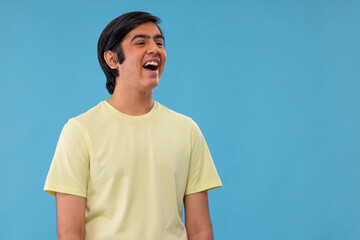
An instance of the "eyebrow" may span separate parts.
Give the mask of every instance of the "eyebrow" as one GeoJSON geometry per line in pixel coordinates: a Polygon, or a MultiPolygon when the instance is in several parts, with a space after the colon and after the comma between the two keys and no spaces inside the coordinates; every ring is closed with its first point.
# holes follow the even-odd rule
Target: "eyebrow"
{"type": "MultiPolygon", "coordinates": [[[[135,39],[140,38],[144,38],[148,39],[152,38],[148,35],[144,34],[140,34],[136,35],[132,38],[130,42],[133,42],[135,39]]],[[[165,41],[164,37],[160,34],[156,34],[153,38],[154,39],[163,39],[161,40],[165,41]]]]}

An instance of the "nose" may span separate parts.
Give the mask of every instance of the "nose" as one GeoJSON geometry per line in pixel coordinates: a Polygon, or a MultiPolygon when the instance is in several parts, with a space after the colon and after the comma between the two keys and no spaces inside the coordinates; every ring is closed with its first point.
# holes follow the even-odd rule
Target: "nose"
{"type": "Polygon", "coordinates": [[[160,52],[160,50],[157,44],[154,40],[151,40],[149,44],[149,46],[147,50],[147,53],[150,54],[159,54],[160,52]]]}

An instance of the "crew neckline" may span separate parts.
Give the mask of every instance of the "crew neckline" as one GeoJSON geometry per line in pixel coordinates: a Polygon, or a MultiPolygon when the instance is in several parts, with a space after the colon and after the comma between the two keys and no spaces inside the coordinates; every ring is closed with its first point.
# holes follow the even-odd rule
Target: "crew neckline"
{"type": "Polygon", "coordinates": [[[154,100],[153,101],[154,103],[150,111],[142,115],[129,115],[122,112],[121,112],[115,108],[109,103],[105,100],[101,102],[111,111],[111,112],[120,117],[133,120],[139,120],[144,119],[149,117],[155,112],[158,107],[158,102],[154,100]]]}

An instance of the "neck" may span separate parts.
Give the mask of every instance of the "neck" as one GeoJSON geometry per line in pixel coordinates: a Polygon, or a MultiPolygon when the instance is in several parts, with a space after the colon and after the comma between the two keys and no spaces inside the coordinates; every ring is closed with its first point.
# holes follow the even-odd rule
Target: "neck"
{"type": "Polygon", "coordinates": [[[152,97],[152,89],[146,92],[132,91],[127,90],[123,88],[115,88],[113,95],[106,101],[119,111],[125,114],[134,116],[143,115],[149,112],[152,108],[154,103],[152,97]]]}

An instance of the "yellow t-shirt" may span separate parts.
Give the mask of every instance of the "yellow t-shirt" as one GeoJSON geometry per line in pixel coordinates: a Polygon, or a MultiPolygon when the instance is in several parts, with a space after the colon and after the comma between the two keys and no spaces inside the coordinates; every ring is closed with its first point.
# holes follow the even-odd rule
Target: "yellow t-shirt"
{"type": "Polygon", "coordinates": [[[53,195],[58,192],[81,196],[87,198],[86,205],[86,240],[116,239],[137,240],[183,240],[187,239],[186,229],[182,221],[182,207],[184,195],[221,187],[222,185],[205,140],[199,128],[192,119],[169,109],[155,101],[151,111],[141,116],[132,116],[119,112],[104,100],[87,112],[69,120],[62,130],[46,181],[44,191],[53,195]]]}

